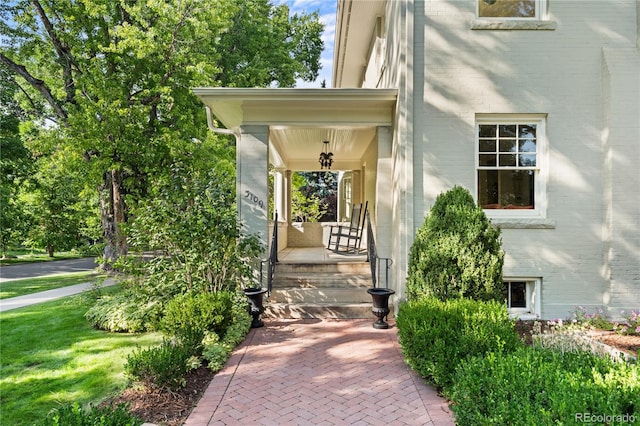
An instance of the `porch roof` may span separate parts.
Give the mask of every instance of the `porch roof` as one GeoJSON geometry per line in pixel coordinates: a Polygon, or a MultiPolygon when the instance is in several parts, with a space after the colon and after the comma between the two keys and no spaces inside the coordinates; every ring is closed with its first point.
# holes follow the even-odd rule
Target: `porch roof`
{"type": "Polygon", "coordinates": [[[336,159],[334,170],[360,168],[359,162],[374,134],[377,126],[392,126],[395,113],[397,96],[397,89],[373,89],[355,88],[347,89],[237,88],[197,87],[192,90],[225,128],[237,131],[242,125],[268,125],[270,129],[270,155],[274,166],[298,170],[318,170],[317,155],[322,148],[322,141],[330,140],[330,148],[336,159]]]}

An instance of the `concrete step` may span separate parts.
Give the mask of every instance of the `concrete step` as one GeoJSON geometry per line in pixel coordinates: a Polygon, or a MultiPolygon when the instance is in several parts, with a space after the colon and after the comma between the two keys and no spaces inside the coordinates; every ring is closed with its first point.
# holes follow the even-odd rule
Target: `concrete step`
{"type": "Polygon", "coordinates": [[[370,264],[367,262],[360,262],[316,263],[307,263],[293,262],[289,263],[283,262],[276,263],[276,272],[284,274],[321,273],[350,274],[370,274],[370,264]]]}
{"type": "Polygon", "coordinates": [[[365,290],[371,286],[345,288],[341,287],[305,288],[296,287],[280,288],[274,288],[269,299],[270,302],[277,303],[287,303],[291,304],[306,303],[371,303],[372,297],[365,290]]]}
{"type": "Polygon", "coordinates": [[[372,286],[371,273],[346,274],[348,273],[327,273],[323,272],[319,273],[305,272],[282,272],[277,269],[274,275],[274,280],[273,284],[274,288],[286,288],[290,287],[303,288],[345,287],[356,287],[360,288],[372,286]]]}
{"type": "MultiPolygon", "coordinates": [[[[263,318],[302,319],[310,319],[314,318],[321,319],[344,319],[371,318],[373,323],[376,319],[372,312],[372,303],[314,303],[297,304],[277,303],[265,302],[265,311],[262,315],[263,318]]],[[[392,316],[393,312],[388,315],[392,316]]]]}

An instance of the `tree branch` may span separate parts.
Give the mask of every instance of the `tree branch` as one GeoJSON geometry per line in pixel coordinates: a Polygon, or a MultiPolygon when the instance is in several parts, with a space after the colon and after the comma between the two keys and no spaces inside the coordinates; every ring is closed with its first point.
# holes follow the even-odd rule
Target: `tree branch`
{"type": "Polygon", "coordinates": [[[53,25],[47,16],[39,1],[35,0],[32,0],[32,4],[35,9],[36,13],[40,18],[53,45],[57,53],[59,61],[62,67],[64,81],[65,81],[64,89],[66,94],[66,102],[75,103],[75,83],[73,79],[72,70],[73,61],[69,47],[64,44],[57,35],[53,25]]]}
{"type": "Polygon", "coordinates": [[[68,117],[66,112],[54,97],[51,91],[44,81],[33,77],[26,69],[23,65],[17,64],[0,52],[0,62],[6,65],[11,70],[23,78],[35,89],[41,94],[53,109],[56,115],[63,120],[66,121],[68,117]]]}

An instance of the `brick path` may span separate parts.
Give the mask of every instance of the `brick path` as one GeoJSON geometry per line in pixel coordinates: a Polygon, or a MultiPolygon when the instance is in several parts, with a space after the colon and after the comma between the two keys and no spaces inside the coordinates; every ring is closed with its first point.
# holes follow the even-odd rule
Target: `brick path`
{"type": "Polygon", "coordinates": [[[371,327],[373,320],[277,320],[265,321],[265,327],[251,330],[244,343],[236,349],[224,368],[215,377],[185,424],[193,426],[219,425],[454,425],[453,417],[446,402],[405,365],[397,339],[397,330],[391,320],[392,329],[376,330],[371,327]]]}

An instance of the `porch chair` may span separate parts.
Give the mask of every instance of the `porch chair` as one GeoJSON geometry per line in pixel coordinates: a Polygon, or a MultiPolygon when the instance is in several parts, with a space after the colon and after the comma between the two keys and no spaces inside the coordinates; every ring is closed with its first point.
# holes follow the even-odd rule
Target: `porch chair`
{"type": "Polygon", "coordinates": [[[353,204],[349,226],[341,225],[332,225],[330,231],[327,248],[330,249],[333,243],[335,251],[340,251],[341,243],[340,245],[341,239],[346,238],[347,242],[345,246],[344,243],[345,251],[357,253],[360,248],[368,202],[365,202],[364,209],[362,204],[353,204]]]}

